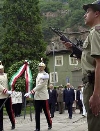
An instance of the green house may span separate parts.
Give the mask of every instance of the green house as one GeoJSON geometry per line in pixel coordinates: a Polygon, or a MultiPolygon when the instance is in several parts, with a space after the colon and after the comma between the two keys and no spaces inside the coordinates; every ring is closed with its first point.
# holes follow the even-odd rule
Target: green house
{"type": "Polygon", "coordinates": [[[49,66],[50,74],[50,79],[49,83],[51,83],[55,86],[63,85],[65,86],[67,82],[72,83],[70,84],[76,88],[78,87],[78,85],[82,84],[82,79],[81,68],[81,64],[76,58],[70,57],[71,52],[68,50],[58,50],[60,51],[54,50],[56,51],[51,51],[48,53],[47,54],[47,55],[49,59],[48,68],[49,66]]]}

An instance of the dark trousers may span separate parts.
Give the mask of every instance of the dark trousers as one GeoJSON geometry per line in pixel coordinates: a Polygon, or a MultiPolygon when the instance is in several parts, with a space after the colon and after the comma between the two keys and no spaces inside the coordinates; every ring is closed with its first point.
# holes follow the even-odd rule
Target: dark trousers
{"type": "Polygon", "coordinates": [[[36,129],[39,129],[40,131],[40,117],[41,107],[43,110],[47,120],[48,126],[51,126],[52,125],[52,121],[50,117],[49,107],[48,104],[48,100],[35,100],[35,115],[36,125],[36,129]]]}
{"type": "Polygon", "coordinates": [[[66,103],[66,104],[68,111],[69,117],[72,117],[72,103],[68,102],[70,103],[66,103]]]}
{"type": "Polygon", "coordinates": [[[84,113],[83,112],[83,106],[81,105],[79,105],[80,114],[84,113]]]}
{"type": "Polygon", "coordinates": [[[16,103],[18,104],[13,104],[12,106],[15,116],[16,118],[16,116],[20,116],[21,115],[22,103],[16,103]]]}
{"type": "Polygon", "coordinates": [[[61,113],[61,115],[64,111],[64,103],[62,102],[58,102],[59,109],[59,113],[61,113]]]}
{"type": "Polygon", "coordinates": [[[51,102],[53,103],[49,103],[49,106],[51,117],[54,117],[55,107],[55,103],[51,102]]]}
{"type": "MultiPolygon", "coordinates": [[[[15,121],[14,114],[12,109],[12,105],[11,98],[8,98],[8,99],[5,104],[6,110],[12,125],[15,125],[15,121]]],[[[3,107],[0,111],[0,131],[4,130],[3,129],[3,107]]],[[[1,106],[5,100],[6,99],[0,99],[0,108],[1,106]]]]}
{"type": "Polygon", "coordinates": [[[17,114],[20,115],[21,115],[22,105],[22,103],[17,103],[18,111],[17,109],[17,114]]]}

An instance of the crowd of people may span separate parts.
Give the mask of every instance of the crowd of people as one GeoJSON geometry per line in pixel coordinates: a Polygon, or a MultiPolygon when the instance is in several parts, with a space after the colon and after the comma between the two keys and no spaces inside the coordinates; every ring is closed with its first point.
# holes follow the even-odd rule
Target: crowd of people
{"type": "Polygon", "coordinates": [[[74,89],[73,86],[69,83],[68,82],[64,88],[62,85],[61,85],[55,88],[53,85],[54,84],[50,84],[48,89],[49,95],[49,100],[48,98],[50,112],[51,116],[52,119],[54,117],[54,113],[57,109],[59,112],[59,114],[63,114],[66,109],[68,110],[69,118],[70,119],[72,119],[72,114],[75,113],[76,108],[77,109],[79,109],[79,113],[83,115],[82,116],[86,117],[84,116],[86,116],[86,112],[83,101],[83,90],[84,86],[83,85],[79,85],[77,89],[74,89]]]}

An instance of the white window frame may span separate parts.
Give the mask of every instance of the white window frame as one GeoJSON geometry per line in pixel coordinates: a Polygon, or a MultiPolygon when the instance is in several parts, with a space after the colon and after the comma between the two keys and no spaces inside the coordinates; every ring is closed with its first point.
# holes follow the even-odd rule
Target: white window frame
{"type": "Polygon", "coordinates": [[[55,66],[63,66],[63,60],[63,55],[59,56],[55,56],[55,66]],[[57,64],[57,58],[60,57],[61,57],[61,62],[62,64],[60,65],[57,64]]]}
{"type": "Polygon", "coordinates": [[[77,58],[72,57],[71,58],[69,54],[69,65],[78,65],[78,61],[77,58]],[[76,64],[72,64],[71,61],[71,59],[76,59],[76,64]]]}
{"type": "MultiPolygon", "coordinates": [[[[50,75],[50,83],[54,83],[54,72],[51,72],[50,75]],[[52,78],[53,76],[53,80],[52,78]]],[[[56,78],[55,83],[59,82],[58,81],[58,74],[59,73],[55,72],[56,78]]]]}

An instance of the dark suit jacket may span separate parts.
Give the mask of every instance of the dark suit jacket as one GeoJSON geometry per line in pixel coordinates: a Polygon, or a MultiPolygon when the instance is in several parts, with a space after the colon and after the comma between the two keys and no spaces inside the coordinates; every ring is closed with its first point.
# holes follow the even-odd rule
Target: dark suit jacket
{"type": "Polygon", "coordinates": [[[49,88],[48,90],[49,96],[48,102],[51,103],[56,103],[57,101],[57,92],[54,88],[51,93],[49,88]]]}
{"type": "Polygon", "coordinates": [[[63,98],[65,103],[68,104],[68,103],[73,104],[74,100],[75,100],[75,96],[74,89],[70,88],[69,92],[67,88],[66,88],[63,93],[63,98]]]}
{"type": "Polygon", "coordinates": [[[77,90],[76,95],[77,104],[81,106],[82,106],[82,101],[80,99],[80,90],[77,90]]]}

